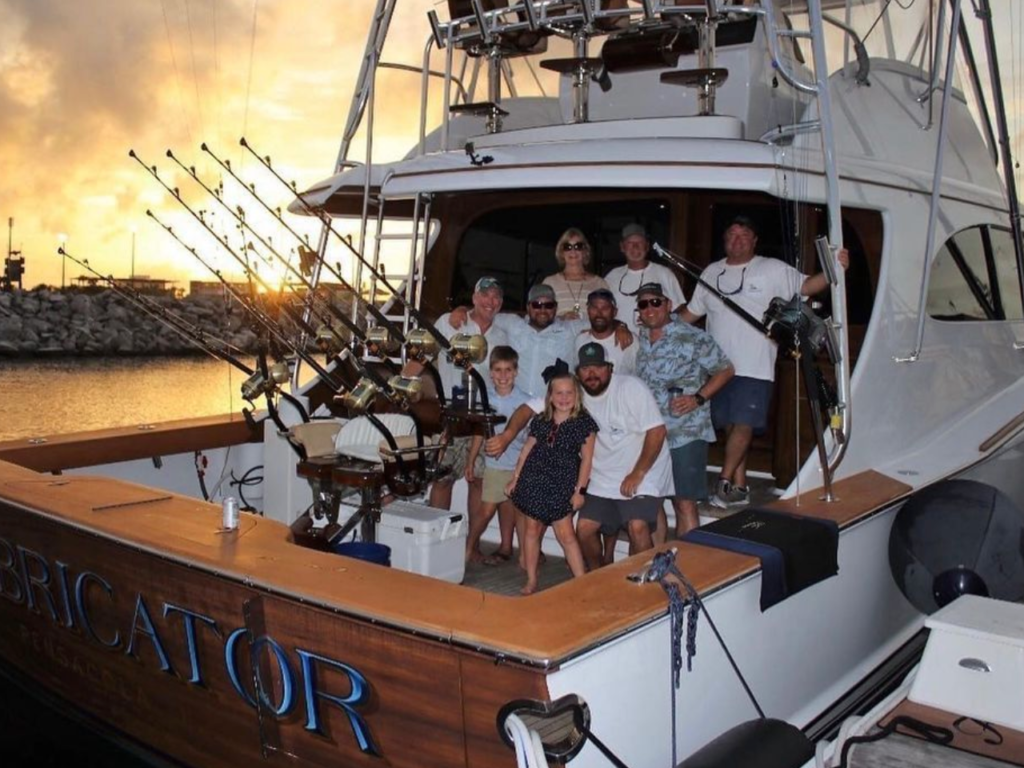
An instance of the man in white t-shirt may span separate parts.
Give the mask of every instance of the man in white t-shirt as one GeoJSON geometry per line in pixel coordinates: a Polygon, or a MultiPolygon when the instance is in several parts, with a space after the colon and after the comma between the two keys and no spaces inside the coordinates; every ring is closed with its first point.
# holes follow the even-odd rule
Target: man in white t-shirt
{"type": "Polygon", "coordinates": [[[585,502],[577,524],[577,533],[589,567],[593,569],[602,563],[601,531],[616,531],[625,526],[630,539],[632,554],[653,547],[652,532],[665,498],[673,495],[674,489],[670,456],[666,440],[667,430],[657,403],[647,386],[638,378],[613,372],[613,365],[606,359],[604,347],[593,342],[581,347],[578,357],[577,375],[584,391],[584,405],[599,426],[585,502]]]}
{"type": "MultiPolygon", "coordinates": [[[[690,302],[680,315],[691,324],[707,314],[707,330],[733,364],[736,374],[711,402],[713,426],[726,431],[725,460],[710,504],[722,508],[749,503],[746,462],[753,435],[765,430],[775,371],[777,345],[744,320],[708,289],[699,283],[690,302]]],[[[790,298],[794,295],[811,296],[824,290],[829,285],[823,272],[810,277],[781,261],[756,255],[757,235],[756,225],[748,216],[737,216],[726,230],[724,236],[726,258],[712,263],[702,272],[701,279],[759,320],[775,297],[790,298]]],[[[837,255],[838,263],[845,269],[849,262],[847,250],[841,249],[837,255]]]]}
{"type": "Polygon", "coordinates": [[[605,349],[606,359],[613,363],[615,372],[622,374],[634,375],[638,345],[633,343],[624,348],[617,345],[615,334],[617,307],[615,295],[609,289],[596,289],[587,296],[586,310],[590,323],[590,327],[579,332],[575,341],[577,354],[581,347],[590,342],[599,343],[605,349]]]}
{"type": "Polygon", "coordinates": [[[616,300],[619,317],[635,335],[639,327],[636,311],[635,292],[645,283],[660,283],[669,299],[677,309],[683,307],[686,302],[677,277],[673,271],[667,267],[649,261],[648,256],[650,245],[645,228],[641,225],[634,223],[623,227],[620,249],[626,259],[626,265],[611,270],[605,278],[616,300]]]}
{"type": "MultiPolygon", "coordinates": [[[[576,372],[584,391],[584,405],[599,427],[586,499],[577,524],[577,531],[588,567],[592,570],[602,565],[601,531],[613,536],[625,525],[630,538],[631,554],[653,547],[652,531],[664,500],[674,494],[671,461],[666,441],[667,430],[653,395],[644,383],[634,376],[616,374],[601,345],[593,342],[580,348],[576,372]]],[[[544,410],[544,398],[535,398],[517,409],[501,434],[487,440],[484,451],[490,456],[500,456],[534,414],[544,410]]]]}

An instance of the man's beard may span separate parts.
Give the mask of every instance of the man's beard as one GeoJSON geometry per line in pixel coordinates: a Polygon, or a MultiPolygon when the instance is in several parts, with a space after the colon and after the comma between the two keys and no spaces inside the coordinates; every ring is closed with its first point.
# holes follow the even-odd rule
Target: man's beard
{"type": "Polygon", "coordinates": [[[596,387],[592,387],[585,381],[581,381],[581,385],[585,392],[592,397],[596,397],[604,393],[610,384],[611,378],[610,376],[607,380],[599,381],[596,387]]]}

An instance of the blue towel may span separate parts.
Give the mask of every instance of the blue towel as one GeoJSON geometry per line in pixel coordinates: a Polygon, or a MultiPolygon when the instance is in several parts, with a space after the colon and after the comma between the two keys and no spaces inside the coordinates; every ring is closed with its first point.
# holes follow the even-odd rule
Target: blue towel
{"type": "Polygon", "coordinates": [[[722,549],[760,558],[762,570],[761,611],[765,610],[794,594],[822,580],[838,573],[838,527],[835,522],[770,510],[750,508],[687,533],[683,540],[693,543],[722,549]]]}

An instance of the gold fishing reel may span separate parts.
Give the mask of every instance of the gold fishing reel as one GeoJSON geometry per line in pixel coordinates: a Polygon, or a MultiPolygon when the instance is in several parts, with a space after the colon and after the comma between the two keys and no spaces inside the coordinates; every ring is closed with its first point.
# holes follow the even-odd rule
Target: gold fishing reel
{"type": "Polygon", "coordinates": [[[400,349],[401,345],[397,339],[393,338],[388,329],[381,326],[376,326],[366,330],[365,341],[366,352],[373,356],[382,358],[391,356],[397,353],[400,349]]]}
{"type": "Polygon", "coordinates": [[[430,332],[421,328],[410,331],[406,336],[406,351],[409,359],[421,362],[426,362],[434,360],[440,351],[439,343],[430,332]]]}
{"type": "Polygon", "coordinates": [[[373,381],[366,377],[361,377],[353,388],[341,396],[337,396],[334,400],[340,400],[341,404],[353,413],[365,413],[374,402],[376,397],[380,392],[379,388],[373,381]]]}
{"type": "Polygon", "coordinates": [[[410,404],[418,402],[422,397],[422,380],[418,377],[408,377],[396,375],[391,377],[388,381],[389,386],[401,400],[410,404]]]}
{"type": "Polygon", "coordinates": [[[449,358],[456,367],[466,368],[472,365],[481,363],[486,359],[488,351],[488,343],[485,337],[479,334],[465,334],[461,333],[453,336],[450,341],[449,358]]]}

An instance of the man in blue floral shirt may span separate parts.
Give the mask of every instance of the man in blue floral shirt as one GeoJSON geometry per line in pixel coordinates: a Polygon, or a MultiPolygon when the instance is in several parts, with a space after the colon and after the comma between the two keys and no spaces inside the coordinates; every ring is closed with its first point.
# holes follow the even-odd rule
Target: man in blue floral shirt
{"type": "Polygon", "coordinates": [[[713,338],[707,333],[674,316],[672,303],[659,283],[646,283],[638,290],[636,297],[641,327],[635,374],[646,383],[654,396],[666,424],[675,485],[673,502],[676,518],[675,532],[678,537],[699,525],[697,503],[707,498],[707,465],[708,443],[715,440],[708,401],[733,377],[734,368],[713,338]]]}

